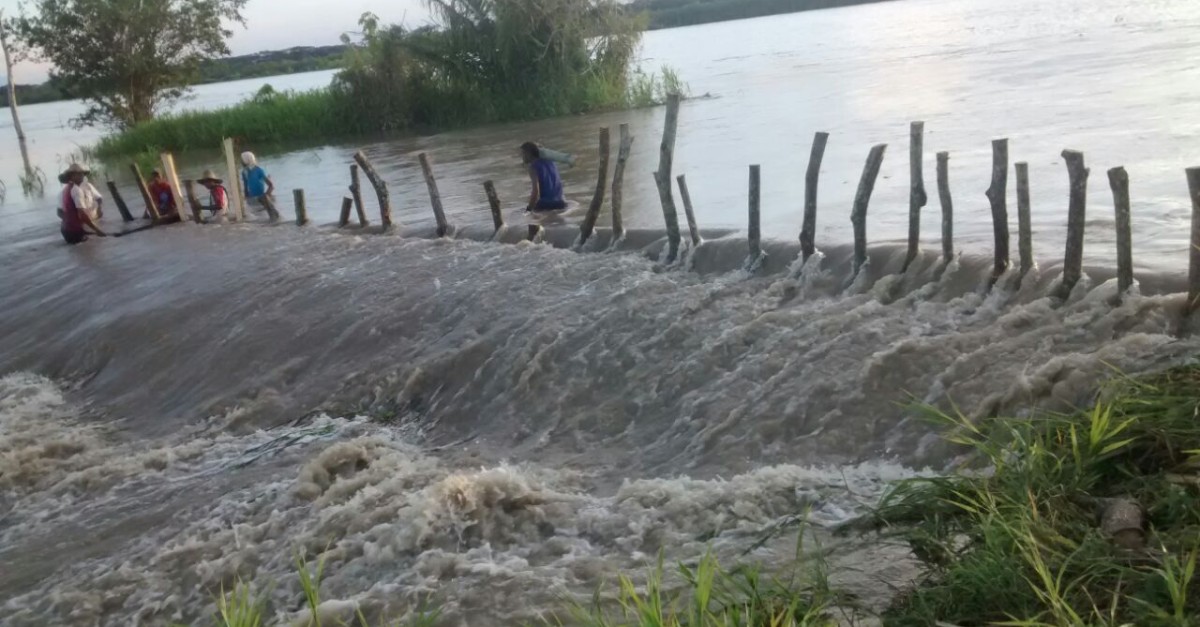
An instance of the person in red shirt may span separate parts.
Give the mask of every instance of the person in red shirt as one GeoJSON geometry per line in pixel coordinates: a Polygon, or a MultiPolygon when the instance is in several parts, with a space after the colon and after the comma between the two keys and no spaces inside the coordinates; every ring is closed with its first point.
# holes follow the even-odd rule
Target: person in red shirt
{"type": "Polygon", "coordinates": [[[210,194],[210,200],[208,205],[201,207],[204,209],[213,212],[214,217],[218,215],[223,216],[228,208],[228,195],[227,190],[223,185],[221,179],[211,170],[205,170],[202,178],[197,181],[209,190],[210,194]]]}
{"type": "Polygon", "coordinates": [[[60,231],[65,241],[69,244],[77,244],[87,239],[87,232],[84,227],[88,228],[95,234],[102,237],[107,235],[94,222],[89,214],[76,204],[74,191],[83,184],[85,178],[89,172],[79,164],[72,164],[59,178],[65,182],[61,195],[62,210],[60,231]]]}
{"type": "Polygon", "coordinates": [[[154,170],[148,188],[161,217],[176,212],[176,206],[172,189],[170,184],[165,178],[159,170],[154,170]]]}

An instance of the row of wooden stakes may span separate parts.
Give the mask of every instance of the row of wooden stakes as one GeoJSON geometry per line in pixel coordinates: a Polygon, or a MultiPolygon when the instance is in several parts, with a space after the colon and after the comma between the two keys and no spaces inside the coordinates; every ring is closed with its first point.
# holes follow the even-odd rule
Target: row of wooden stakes
{"type": "MultiPolygon", "coordinates": [[[[1088,171],[1081,151],[1063,150],[1070,184],[1063,275],[1055,296],[1066,298],[1081,279],[1088,171]]],[[[667,240],[664,261],[671,264],[678,258],[682,239],[671,182],[673,159],[681,98],[675,94],[668,96],[658,169],[653,173],[664,216],[667,240]]],[[[990,203],[994,232],[993,283],[1011,268],[1007,191],[1009,164],[1008,139],[992,140],[993,167],[990,187],[984,192],[990,203]]],[[[1134,284],[1128,175],[1123,167],[1113,167],[1107,173],[1114,200],[1119,294],[1124,293],[1134,284]]],[[[386,229],[393,225],[389,188],[362,151],[358,151],[350,168],[350,196],[343,198],[338,227],[348,226],[353,208],[360,226],[368,226],[359,177],[360,168],[377,194],[381,225],[386,229]]],[[[923,121],[910,123],[910,181],[908,247],[902,272],[918,257],[921,211],[928,201],[923,174],[923,121]]],[[[879,144],[870,149],[850,212],[854,236],[853,272],[856,276],[867,262],[866,212],[887,146],[879,144]]],[[[816,132],[805,177],[804,209],[800,238],[802,261],[806,261],[816,252],[815,239],[819,171],[830,134],[816,132]]],[[[1027,162],[1013,163],[1016,178],[1019,275],[1023,276],[1034,267],[1027,162]]],[[[1185,170],[1193,209],[1188,287],[1189,312],[1200,303],[1200,167],[1185,170]]],[[[574,247],[579,249],[592,237],[606,194],[610,156],[609,128],[599,129],[598,180],[574,247]]],[[[612,240],[616,244],[624,237],[622,183],[633,140],[627,124],[621,124],[618,154],[611,184],[612,240]]],[[[763,260],[760,218],[760,167],[752,164],[749,168],[747,269],[760,268],[763,260]]],[[[942,260],[948,264],[953,258],[953,206],[948,175],[948,152],[936,153],[936,175],[942,222],[942,260]]],[[[451,233],[429,158],[422,152],[418,158],[429,193],[439,238],[451,233]]],[[[162,155],[164,171],[176,195],[176,206],[183,206],[182,189],[195,221],[200,222],[200,206],[190,179],[181,187],[171,154],[162,155]]],[[[676,176],[693,248],[702,243],[685,176],[676,176]]],[[[491,179],[483,183],[496,234],[505,227],[500,200],[491,179]]],[[[130,166],[154,224],[161,221],[137,164],[130,166]]],[[[293,191],[297,225],[308,223],[303,189],[293,191]]],[[[231,185],[232,203],[238,220],[246,218],[239,185],[231,185]]],[[[232,140],[226,139],[224,149],[231,182],[237,179],[232,140]]],[[[133,220],[113,181],[108,186],[125,221],[133,220]]],[[[278,219],[278,212],[269,200],[264,206],[273,220],[278,219]]],[[[529,239],[535,239],[541,231],[540,225],[529,225],[529,239]]]]}

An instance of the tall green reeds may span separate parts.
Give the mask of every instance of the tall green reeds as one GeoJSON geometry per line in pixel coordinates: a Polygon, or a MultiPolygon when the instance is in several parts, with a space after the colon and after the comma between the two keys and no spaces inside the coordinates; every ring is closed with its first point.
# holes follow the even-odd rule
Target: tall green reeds
{"type": "Polygon", "coordinates": [[[1194,576],[1200,545],[1200,367],[1191,366],[1136,380],[1122,379],[1108,386],[1094,407],[1072,414],[1042,414],[1020,419],[994,418],[976,424],[962,416],[928,409],[931,418],[950,431],[949,440],[976,451],[979,466],[950,477],[911,480],[896,485],[877,512],[877,521],[905,538],[926,567],[925,578],[897,602],[884,620],[888,625],[1106,625],[1184,626],[1200,624],[1200,590],[1194,576]],[[1134,504],[1144,515],[1144,526],[1115,535],[1101,528],[1104,515],[1117,503],[1134,504]]]}

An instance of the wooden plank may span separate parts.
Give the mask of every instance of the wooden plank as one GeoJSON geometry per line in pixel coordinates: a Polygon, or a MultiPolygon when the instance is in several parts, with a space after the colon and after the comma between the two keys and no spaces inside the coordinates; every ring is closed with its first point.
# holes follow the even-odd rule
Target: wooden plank
{"type": "Polygon", "coordinates": [[[158,220],[160,217],[157,207],[156,201],[150,193],[148,187],[137,163],[130,163],[130,168],[135,180],[135,182],[142,196],[146,206],[146,212],[152,220],[158,220]]]}
{"type": "Polygon", "coordinates": [[[114,203],[125,222],[135,221],[115,182],[111,180],[107,180],[107,186],[114,203]]]}
{"type": "Polygon", "coordinates": [[[237,221],[245,221],[245,200],[242,187],[240,173],[234,147],[234,142],[232,138],[227,138],[222,141],[228,174],[228,183],[227,187],[230,197],[230,214],[236,216],[237,221]]]}
{"type": "Polygon", "coordinates": [[[185,205],[185,198],[183,194],[181,183],[175,166],[175,162],[172,154],[164,152],[160,156],[164,176],[170,186],[174,201],[182,222],[187,219],[187,214],[182,209],[185,205]]]}

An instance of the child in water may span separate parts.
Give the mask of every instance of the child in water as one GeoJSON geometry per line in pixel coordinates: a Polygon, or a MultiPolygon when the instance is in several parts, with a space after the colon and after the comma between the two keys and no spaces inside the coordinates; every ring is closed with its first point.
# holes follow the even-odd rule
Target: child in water
{"type": "Polygon", "coordinates": [[[538,146],[531,142],[526,142],[521,146],[522,158],[528,168],[532,187],[526,211],[558,211],[566,208],[566,203],[563,198],[563,185],[556,164],[551,160],[542,158],[538,146]]]}

